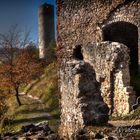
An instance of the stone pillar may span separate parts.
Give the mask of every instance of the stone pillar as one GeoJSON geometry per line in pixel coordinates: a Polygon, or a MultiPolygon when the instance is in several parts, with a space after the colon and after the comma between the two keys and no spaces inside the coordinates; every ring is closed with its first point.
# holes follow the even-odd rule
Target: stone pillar
{"type": "Polygon", "coordinates": [[[107,106],[103,101],[100,90],[100,84],[96,81],[96,77],[94,69],[90,64],[83,61],[73,59],[66,62],[66,66],[65,69],[61,69],[60,72],[60,80],[61,100],[61,125],[59,131],[59,135],[66,140],[70,139],[71,140],[72,140],[74,135],[78,130],[82,129],[87,126],[92,126],[100,124],[104,124],[107,123],[108,119],[108,114],[109,110],[107,106]]]}
{"type": "Polygon", "coordinates": [[[39,8],[38,14],[39,16],[39,57],[44,59],[46,55],[47,51],[46,53],[46,48],[49,46],[50,42],[55,40],[54,22],[54,7],[51,5],[44,3],[46,4],[41,5],[39,8]]]}

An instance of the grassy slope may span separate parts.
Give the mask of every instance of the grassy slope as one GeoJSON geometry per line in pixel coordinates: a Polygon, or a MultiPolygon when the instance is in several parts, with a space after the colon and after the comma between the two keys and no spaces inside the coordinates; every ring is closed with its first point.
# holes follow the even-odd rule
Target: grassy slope
{"type": "Polygon", "coordinates": [[[57,80],[57,72],[56,63],[54,62],[48,66],[46,67],[44,77],[43,75],[37,83],[26,93],[36,97],[39,97],[40,100],[35,100],[30,98],[26,96],[20,96],[21,101],[23,105],[20,107],[19,108],[16,102],[15,97],[11,97],[9,100],[9,106],[10,106],[9,110],[7,114],[8,118],[10,118],[7,122],[6,120],[6,125],[3,130],[4,131],[11,131],[11,130],[15,131],[19,130],[22,125],[25,125],[31,123],[35,123],[48,120],[53,129],[56,130],[59,122],[59,106],[58,99],[57,80]]]}

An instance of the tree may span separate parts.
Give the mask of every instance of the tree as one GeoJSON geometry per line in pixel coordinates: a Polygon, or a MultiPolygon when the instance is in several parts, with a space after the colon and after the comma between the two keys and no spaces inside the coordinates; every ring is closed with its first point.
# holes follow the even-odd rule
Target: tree
{"type": "Polygon", "coordinates": [[[43,69],[41,61],[38,58],[36,54],[36,53],[33,52],[31,53],[29,45],[29,35],[28,33],[23,36],[22,32],[18,31],[16,27],[12,27],[7,34],[0,34],[0,46],[1,50],[0,55],[1,62],[0,67],[0,88],[12,94],[14,93],[18,103],[20,107],[21,103],[19,96],[19,91],[20,87],[29,83],[32,79],[36,78],[42,73],[43,69]]]}

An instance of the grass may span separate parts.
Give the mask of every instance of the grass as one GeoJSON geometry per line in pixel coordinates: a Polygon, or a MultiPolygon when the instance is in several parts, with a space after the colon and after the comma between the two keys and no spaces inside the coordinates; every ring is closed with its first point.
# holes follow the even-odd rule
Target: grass
{"type": "Polygon", "coordinates": [[[109,120],[114,120],[112,121],[121,120],[138,120],[139,119],[140,121],[140,106],[133,112],[135,113],[131,113],[128,115],[123,117],[117,116],[118,117],[111,116],[110,115],[109,120]]]}
{"type": "Polygon", "coordinates": [[[59,104],[58,96],[57,81],[57,70],[56,63],[54,62],[52,63],[46,67],[44,75],[41,78],[40,76],[40,80],[36,82],[31,82],[33,83],[28,90],[26,89],[28,92],[26,93],[36,97],[39,97],[40,100],[35,100],[30,98],[25,95],[24,96],[20,96],[20,101],[21,99],[22,106],[19,107],[14,96],[11,97],[8,102],[9,104],[9,109],[6,115],[6,118],[4,122],[3,127],[1,130],[2,132],[13,131],[18,131],[21,127],[21,126],[33,123],[37,123],[43,121],[48,121],[48,123],[52,126],[50,126],[55,132],[58,128],[60,115],[59,104]]]}

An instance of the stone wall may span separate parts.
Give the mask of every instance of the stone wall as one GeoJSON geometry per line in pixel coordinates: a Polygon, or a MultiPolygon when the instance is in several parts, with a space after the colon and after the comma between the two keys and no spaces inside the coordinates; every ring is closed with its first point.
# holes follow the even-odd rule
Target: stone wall
{"type": "Polygon", "coordinates": [[[85,45],[90,42],[91,43],[93,43],[98,42],[99,38],[98,40],[100,33],[98,31],[99,27],[102,32],[102,28],[106,25],[112,22],[119,21],[124,21],[128,22],[133,23],[139,28],[140,11],[140,7],[139,0],[135,1],[131,0],[133,1],[123,2],[126,0],[105,0],[107,1],[99,0],[94,0],[96,1],[90,0],[85,0],[87,1],[81,0],[68,0],[66,1],[62,0],[58,0],[57,3],[57,38],[60,56],[59,55],[60,60],[62,56],[64,58],[68,58],[71,56],[72,48],[79,44],[85,45]]]}
{"type": "MultiPolygon", "coordinates": [[[[61,125],[60,130],[63,137],[71,137],[71,135],[79,129],[90,124],[94,125],[95,122],[101,122],[105,123],[107,120],[108,108],[109,106],[110,110],[111,114],[120,116],[125,115],[129,113],[131,109],[131,105],[134,101],[135,95],[132,87],[130,87],[129,62],[129,55],[128,51],[127,46],[121,44],[109,43],[103,43],[103,34],[102,30],[105,26],[110,24],[112,22],[121,21],[130,22],[138,27],[138,34],[140,31],[139,25],[140,21],[140,4],[139,0],[85,0],[66,0],[68,1],[61,0],[57,0],[57,41],[58,57],[60,70],[59,74],[60,78],[61,104],[62,109],[61,110],[61,125]],[[81,47],[81,51],[77,55],[75,51],[80,51],[77,47],[81,47]],[[96,48],[100,50],[96,55],[94,51],[96,48]],[[93,103],[96,99],[97,106],[93,103]],[[84,109],[88,104],[89,108],[84,109]],[[104,105],[105,113],[102,109],[104,105]],[[101,61],[98,65],[99,59],[101,61]],[[112,47],[112,50],[108,49],[112,47]],[[105,103],[107,103],[108,107],[107,107],[105,103]],[[99,120],[105,120],[103,121],[97,121],[99,120]],[[104,44],[105,46],[103,50],[104,44]]],[[[138,44],[140,44],[140,36],[138,44]]]]}
{"type": "MultiPolygon", "coordinates": [[[[113,10],[108,15],[107,19],[105,19],[102,23],[101,21],[100,28],[102,32],[102,29],[108,25],[113,24],[111,23],[122,22],[131,23],[131,24],[136,26],[138,29],[138,63],[140,69],[140,2],[139,0],[133,0],[131,1],[127,1],[123,3],[125,4],[120,4],[113,10]]],[[[140,70],[139,68],[139,73],[140,71],[140,70]]]]}
{"type": "Polygon", "coordinates": [[[132,109],[132,105],[134,104],[135,98],[135,93],[130,85],[129,61],[130,60],[129,53],[129,49],[125,45],[117,43],[118,42],[103,42],[97,45],[91,45],[83,47],[83,51],[84,61],[89,63],[90,65],[94,67],[96,75],[96,78],[99,83],[101,83],[101,91],[103,99],[110,109],[110,114],[114,113],[112,114],[115,116],[123,116],[128,114],[132,109]]]}
{"type": "Polygon", "coordinates": [[[100,84],[96,81],[96,77],[95,72],[92,66],[88,63],[81,60],[72,59],[65,64],[67,65],[65,70],[66,74],[61,71],[60,70],[61,76],[60,82],[61,88],[61,105],[62,109],[61,110],[61,120],[60,133],[63,138],[67,139],[67,138],[71,139],[72,135],[73,134],[77,131],[85,127],[86,126],[98,124],[103,124],[107,122],[108,120],[108,112],[109,110],[107,106],[104,102],[101,96],[100,88],[100,84]]]}
{"type": "Polygon", "coordinates": [[[73,59],[66,62],[65,69],[65,73],[60,69],[60,81],[61,103],[61,120],[60,133],[63,138],[68,139],[66,138],[72,139],[72,135],[79,130],[85,128],[83,127],[88,126],[107,123],[108,119],[109,108],[111,113],[115,116],[123,116],[128,114],[131,110],[135,100],[135,93],[130,85],[129,62],[130,59],[129,54],[129,49],[125,45],[115,42],[101,42],[99,45],[95,44],[93,45],[89,44],[86,46],[76,46],[73,53],[73,59]]]}

